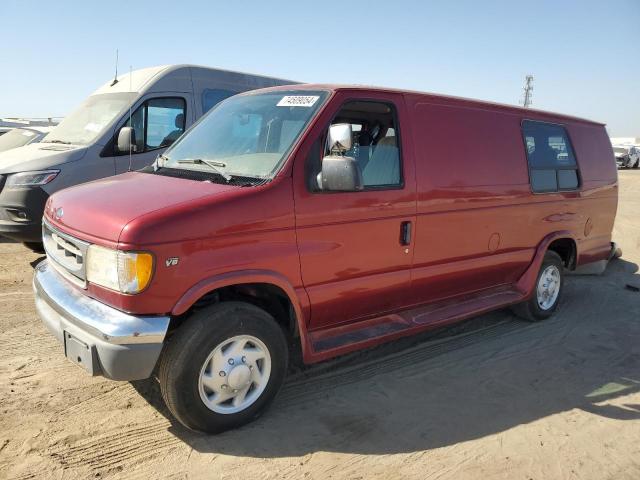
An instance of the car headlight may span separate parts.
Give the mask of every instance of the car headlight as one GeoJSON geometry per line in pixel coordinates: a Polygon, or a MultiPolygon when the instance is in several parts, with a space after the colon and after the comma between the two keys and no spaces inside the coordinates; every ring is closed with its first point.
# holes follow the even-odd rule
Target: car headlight
{"type": "Polygon", "coordinates": [[[33,186],[38,186],[47,184],[55,178],[58,174],[60,170],[46,170],[42,171],[34,171],[17,173],[8,175],[6,183],[6,187],[33,186]]]}
{"type": "Polygon", "coordinates": [[[154,261],[153,254],[146,252],[128,252],[111,249],[92,244],[88,249],[86,269],[87,281],[104,287],[113,290],[128,294],[139,293],[147,287],[152,277],[154,261]]]}

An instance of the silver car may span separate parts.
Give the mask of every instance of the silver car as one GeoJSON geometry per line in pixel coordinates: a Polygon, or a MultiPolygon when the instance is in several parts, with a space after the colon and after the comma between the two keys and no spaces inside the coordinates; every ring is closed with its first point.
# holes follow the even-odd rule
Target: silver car
{"type": "Polygon", "coordinates": [[[637,168],[640,164],[640,147],[632,145],[615,145],[613,149],[617,164],[619,168],[637,168]]]}

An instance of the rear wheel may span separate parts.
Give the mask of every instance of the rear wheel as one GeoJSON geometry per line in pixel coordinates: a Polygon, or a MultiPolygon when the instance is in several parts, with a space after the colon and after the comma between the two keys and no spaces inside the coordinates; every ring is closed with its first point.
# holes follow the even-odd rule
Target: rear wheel
{"type": "Polygon", "coordinates": [[[561,257],[556,253],[552,251],[548,251],[545,255],[536,282],[535,290],[531,299],[513,307],[514,312],[523,319],[530,321],[539,321],[548,318],[553,314],[557,307],[559,302],[562,290],[564,277],[563,272],[564,267],[561,257]]]}
{"type": "Polygon", "coordinates": [[[159,379],[162,395],[170,411],[182,424],[191,429],[209,433],[217,433],[246,424],[259,416],[275,397],[283,383],[287,369],[288,355],[287,343],[280,327],[268,313],[250,304],[238,302],[224,302],[200,311],[182,325],[169,341],[160,360],[159,379]]]}

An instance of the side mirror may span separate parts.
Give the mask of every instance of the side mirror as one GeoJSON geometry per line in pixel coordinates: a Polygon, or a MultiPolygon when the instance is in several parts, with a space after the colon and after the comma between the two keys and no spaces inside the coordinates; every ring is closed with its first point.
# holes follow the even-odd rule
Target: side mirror
{"type": "Polygon", "coordinates": [[[363,189],[363,182],[360,168],[356,161],[353,157],[330,155],[322,158],[322,169],[318,177],[318,186],[320,190],[333,191],[355,191],[363,189]]]}
{"type": "Polygon", "coordinates": [[[129,153],[130,151],[134,153],[137,151],[137,147],[135,135],[135,130],[131,127],[122,127],[119,132],[117,140],[117,149],[119,153],[129,153]]]}
{"type": "Polygon", "coordinates": [[[351,124],[346,124],[335,124],[330,126],[328,137],[329,152],[333,153],[338,153],[342,154],[352,148],[352,128],[351,124]]]}

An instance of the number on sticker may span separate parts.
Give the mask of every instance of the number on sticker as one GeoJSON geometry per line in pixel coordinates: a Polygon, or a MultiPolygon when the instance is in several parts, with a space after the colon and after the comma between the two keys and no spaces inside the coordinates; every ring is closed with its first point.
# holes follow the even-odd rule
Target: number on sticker
{"type": "Polygon", "coordinates": [[[293,95],[290,96],[285,96],[278,102],[277,106],[296,107],[294,106],[303,107],[312,107],[319,98],[319,96],[311,96],[293,95]]]}

